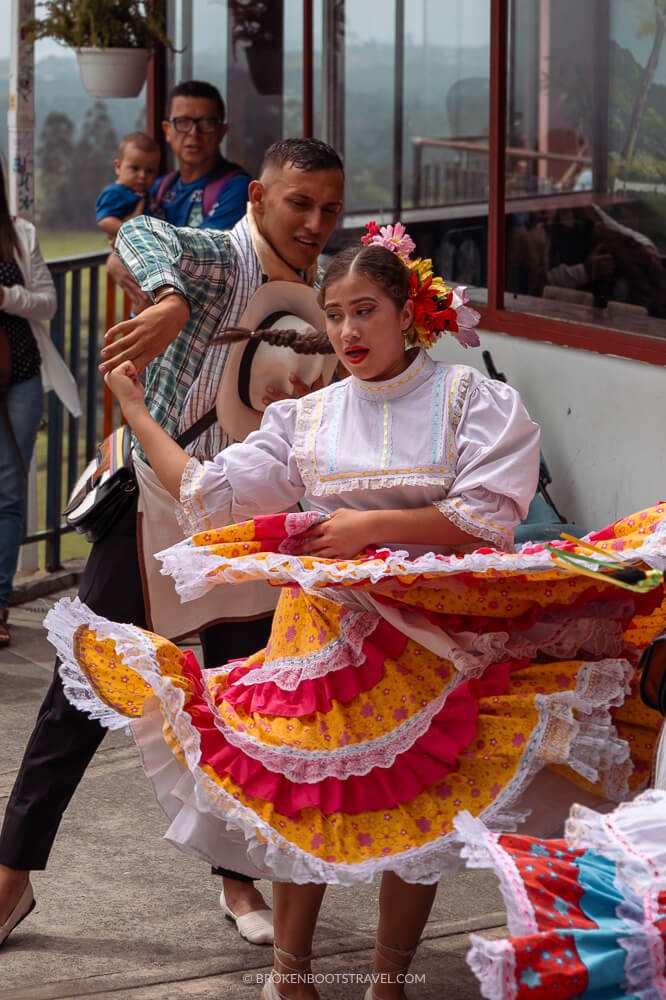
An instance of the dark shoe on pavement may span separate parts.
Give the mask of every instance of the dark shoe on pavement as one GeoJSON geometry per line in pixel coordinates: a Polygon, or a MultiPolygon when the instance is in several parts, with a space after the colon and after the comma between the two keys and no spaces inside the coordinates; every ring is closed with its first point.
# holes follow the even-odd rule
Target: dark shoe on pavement
{"type": "Polygon", "coordinates": [[[9,935],[33,909],[35,905],[35,901],[32,887],[29,880],[18,902],[3,925],[0,925],[0,948],[4,943],[9,935]]]}
{"type": "Polygon", "coordinates": [[[5,647],[10,645],[10,635],[7,622],[8,618],[8,608],[0,609],[0,647],[5,647]]]}

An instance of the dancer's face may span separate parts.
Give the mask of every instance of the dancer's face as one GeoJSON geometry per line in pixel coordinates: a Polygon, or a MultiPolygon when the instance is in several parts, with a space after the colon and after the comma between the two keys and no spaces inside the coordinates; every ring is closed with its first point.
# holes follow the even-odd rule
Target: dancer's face
{"type": "Polygon", "coordinates": [[[250,184],[249,193],[259,231],[282,259],[296,270],[303,270],[315,263],[331,232],[341,211],[344,184],[342,172],[336,168],[313,171],[304,171],[288,163],[282,168],[270,167],[263,173],[261,179],[250,184]]]}
{"type": "Polygon", "coordinates": [[[413,303],[409,298],[400,309],[379,285],[362,275],[351,273],[330,284],[325,293],[326,330],[337,356],[352,374],[363,380],[380,381],[391,379],[405,370],[411,360],[405,350],[404,334],[411,324],[413,317],[413,303]]]}

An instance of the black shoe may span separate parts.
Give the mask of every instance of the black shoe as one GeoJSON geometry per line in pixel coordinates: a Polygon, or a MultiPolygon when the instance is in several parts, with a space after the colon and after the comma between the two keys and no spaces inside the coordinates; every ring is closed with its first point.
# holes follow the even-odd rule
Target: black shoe
{"type": "Polygon", "coordinates": [[[8,609],[4,608],[0,613],[0,647],[5,647],[10,645],[10,634],[7,622],[8,620],[8,609]]]}

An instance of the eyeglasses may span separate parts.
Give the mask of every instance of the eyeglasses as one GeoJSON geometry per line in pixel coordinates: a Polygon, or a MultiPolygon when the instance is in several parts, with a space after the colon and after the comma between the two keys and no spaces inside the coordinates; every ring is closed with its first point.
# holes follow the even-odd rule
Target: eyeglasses
{"type": "Polygon", "coordinates": [[[194,118],[186,116],[170,117],[168,121],[178,133],[187,133],[195,126],[200,133],[213,133],[219,125],[224,124],[218,118],[204,117],[194,118]]]}

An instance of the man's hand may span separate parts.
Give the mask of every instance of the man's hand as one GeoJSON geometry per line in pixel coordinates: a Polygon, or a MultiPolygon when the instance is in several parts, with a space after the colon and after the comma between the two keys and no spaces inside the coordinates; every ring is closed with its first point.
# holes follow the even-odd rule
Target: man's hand
{"type": "Polygon", "coordinates": [[[331,513],[325,520],[314,526],[303,534],[299,554],[307,554],[319,557],[338,559],[348,559],[359,555],[373,541],[372,530],[373,511],[361,511],[344,508],[339,508],[331,513]]]}
{"type": "Polygon", "coordinates": [[[323,379],[320,375],[311,386],[307,386],[297,375],[291,374],[288,379],[295,389],[291,395],[281,392],[274,387],[270,385],[266,387],[266,394],[262,401],[265,407],[276,401],[293,398],[299,398],[319,389],[323,388],[323,379]]]}
{"type": "Polygon", "coordinates": [[[127,420],[131,423],[130,417],[133,408],[145,411],[144,388],[139,380],[137,371],[132,362],[127,361],[105,375],[105,383],[116,397],[127,420]]]}
{"type": "Polygon", "coordinates": [[[150,295],[142,291],[130,272],[125,267],[115,253],[111,252],[107,260],[107,271],[112,280],[128,295],[133,313],[138,314],[153,304],[150,295]]]}
{"type": "Polygon", "coordinates": [[[98,369],[105,374],[128,361],[132,362],[140,375],[149,362],[161,354],[176,337],[189,318],[190,312],[188,304],[182,296],[175,294],[166,296],[159,304],[152,305],[143,311],[140,315],[115,325],[105,335],[105,346],[101,352],[103,360],[98,369]]]}

